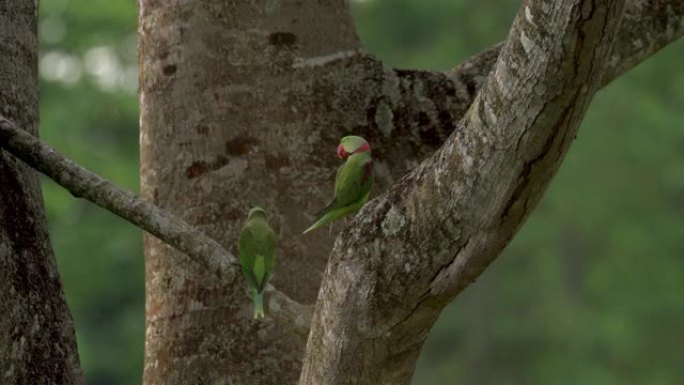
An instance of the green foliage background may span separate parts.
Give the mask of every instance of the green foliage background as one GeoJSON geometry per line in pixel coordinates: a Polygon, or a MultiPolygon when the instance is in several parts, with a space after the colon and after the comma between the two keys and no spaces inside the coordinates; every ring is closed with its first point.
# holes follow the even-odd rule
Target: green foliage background
{"type": "MultiPolygon", "coordinates": [[[[684,115],[684,40],[670,46],[598,94],[568,157],[549,191],[519,235],[482,278],[447,308],[432,332],[421,357],[413,383],[418,384],[536,384],[557,385],[669,384],[684,383],[681,347],[684,343],[684,128],[681,122],[684,115]]],[[[138,191],[138,110],[135,89],[135,55],[136,3],[129,0],[41,0],[41,136],[57,149],[126,188],[138,191]]],[[[136,384],[141,382],[144,333],[144,267],[140,232],[132,226],[82,200],[76,200],[51,182],[43,183],[51,233],[69,303],[76,322],[79,348],[88,384],[136,384]]],[[[360,35],[369,50],[396,67],[445,69],[505,37],[519,0],[358,0],[352,4],[360,35]]]]}

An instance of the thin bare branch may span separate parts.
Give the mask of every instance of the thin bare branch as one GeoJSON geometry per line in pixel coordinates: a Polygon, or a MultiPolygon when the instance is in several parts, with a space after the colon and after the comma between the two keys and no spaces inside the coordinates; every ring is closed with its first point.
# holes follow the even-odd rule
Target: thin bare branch
{"type": "MultiPolygon", "coordinates": [[[[121,217],[181,251],[205,268],[213,272],[220,280],[232,281],[240,275],[240,268],[238,260],[218,243],[183,220],[88,170],[62,155],[36,137],[20,129],[4,117],[0,115],[0,146],[33,168],[41,172],[69,191],[74,197],[83,198],[121,217]]],[[[266,304],[269,314],[292,327],[299,334],[307,334],[311,315],[311,307],[299,304],[271,286],[267,287],[266,304]]]]}

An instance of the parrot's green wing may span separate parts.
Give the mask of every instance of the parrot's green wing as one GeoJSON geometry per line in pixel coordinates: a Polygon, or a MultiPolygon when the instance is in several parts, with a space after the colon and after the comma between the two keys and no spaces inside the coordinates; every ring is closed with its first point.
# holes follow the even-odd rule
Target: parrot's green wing
{"type": "Polygon", "coordinates": [[[263,256],[264,264],[265,268],[260,289],[263,290],[265,286],[269,281],[275,265],[276,261],[276,256],[277,238],[275,234],[266,222],[267,231],[264,235],[264,242],[266,246],[263,251],[263,256]]]}
{"type": "MultiPolygon", "coordinates": [[[[314,214],[314,217],[321,217],[327,213],[328,212],[337,207],[337,199],[335,196],[327,205],[318,211],[314,214]]],[[[346,162],[339,166],[336,174],[335,185],[336,186],[338,185],[343,168],[344,169],[346,162]]]]}
{"type": "Polygon", "coordinates": [[[238,250],[239,258],[243,273],[249,283],[250,287],[254,288],[258,287],[257,281],[253,271],[255,260],[255,250],[256,241],[250,230],[248,225],[245,225],[241,231],[238,242],[238,250]]]}
{"type": "Polygon", "coordinates": [[[365,154],[359,154],[349,158],[338,170],[335,185],[335,198],[324,210],[323,216],[303,233],[307,233],[323,226],[331,221],[345,216],[358,210],[367,202],[372,186],[373,180],[371,159],[369,155],[365,154]]]}
{"type": "Polygon", "coordinates": [[[338,173],[335,184],[335,195],[336,205],[335,209],[345,207],[357,202],[362,199],[365,194],[363,189],[368,188],[369,191],[371,186],[367,183],[372,174],[368,169],[371,165],[370,157],[365,154],[360,154],[351,157],[343,164],[338,173]]]}

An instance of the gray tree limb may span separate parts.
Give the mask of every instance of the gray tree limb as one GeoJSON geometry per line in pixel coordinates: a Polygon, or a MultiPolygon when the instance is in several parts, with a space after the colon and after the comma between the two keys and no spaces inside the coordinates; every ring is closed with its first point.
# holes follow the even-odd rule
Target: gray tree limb
{"type": "Polygon", "coordinates": [[[409,384],[418,354],[430,328],[445,305],[483,271],[509,241],[539,199],[558,167],[600,82],[623,12],[624,0],[603,1],[579,0],[556,2],[529,0],[524,2],[492,71],[452,135],[438,151],[364,208],[353,225],[345,229],[337,239],[320,290],[307,347],[300,384],[409,384]]]}
{"type": "MultiPolygon", "coordinates": [[[[181,219],[90,171],[62,155],[36,137],[20,129],[0,114],[0,146],[35,169],[41,172],[66,189],[77,198],[83,198],[117,215],[162,240],[185,254],[206,269],[214,273],[219,280],[232,281],[240,275],[240,266],[236,258],[218,243],[181,219]]],[[[298,303],[270,286],[266,290],[266,303],[268,314],[289,325],[299,334],[306,334],[311,316],[311,308],[298,303]]]]}

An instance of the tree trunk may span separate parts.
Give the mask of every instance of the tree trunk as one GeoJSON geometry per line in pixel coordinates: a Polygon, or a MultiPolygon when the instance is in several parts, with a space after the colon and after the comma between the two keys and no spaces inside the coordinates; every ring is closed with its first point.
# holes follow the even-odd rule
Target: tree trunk
{"type": "MultiPolygon", "coordinates": [[[[308,213],[327,199],[336,161],[332,155],[338,138],[334,116],[324,114],[332,108],[327,94],[334,91],[338,68],[319,69],[332,79],[314,82],[308,68],[295,66],[310,57],[347,57],[359,45],[344,0],[314,2],[308,1],[158,1],[140,0],[139,43],[141,122],[141,188],[143,196],[194,224],[234,253],[238,231],[252,205],[264,206],[280,239],[277,271],[272,281],[280,290],[302,302],[313,303],[332,240],[324,231],[314,237],[315,244],[300,234],[314,219],[308,213]]],[[[298,379],[305,338],[268,318],[258,322],[251,319],[251,307],[242,276],[227,285],[189,261],[169,257],[178,253],[151,236],[145,236],[147,322],[144,384],[226,383],[231,384],[293,384],[298,379]]],[[[361,125],[366,119],[365,112],[352,117],[361,125]]]]}
{"type": "MultiPolygon", "coordinates": [[[[65,301],[61,283],[48,234],[41,191],[37,174],[8,153],[0,150],[0,314],[0,384],[83,384],[77,352],[73,322],[65,301]]],[[[35,135],[38,131],[37,36],[37,2],[33,0],[0,0],[0,113],[35,135]]]]}

